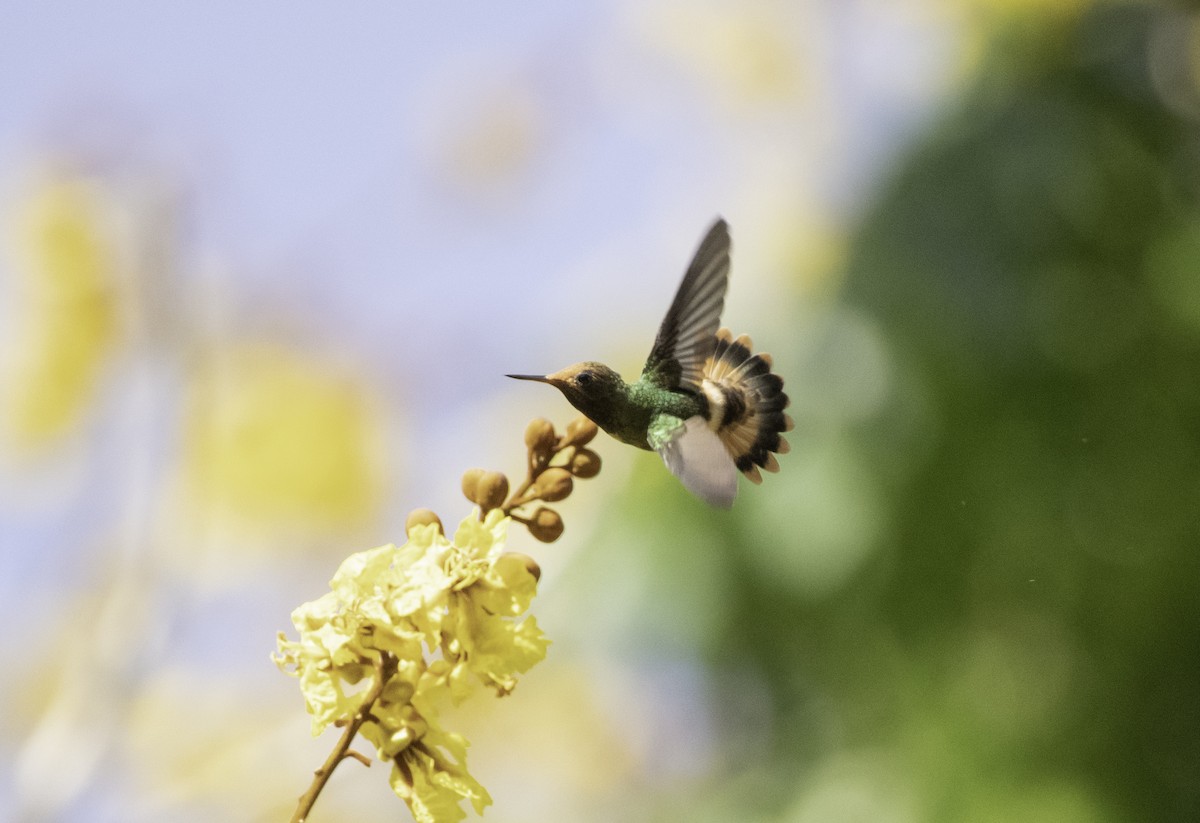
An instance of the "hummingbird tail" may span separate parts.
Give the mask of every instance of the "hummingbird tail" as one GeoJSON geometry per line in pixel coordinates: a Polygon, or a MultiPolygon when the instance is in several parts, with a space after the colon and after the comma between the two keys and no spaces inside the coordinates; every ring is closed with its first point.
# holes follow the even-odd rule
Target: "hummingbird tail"
{"type": "Polygon", "coordinates": [[[793,421],[784,411],[791,401],[783,391],[783,379],[771,372],[772,362],[769,354],[752,354],[752,340],[746,334],[734,339],[730,330],[722,328],[717,333],[716,344],[704,367],[701,387],[708,404],[709,425],[715,430],[738,469],[755,484],[762,483],[760,468],[777,473],[779,466],[774,453],[786,454],[790,447],[781,434],[793,428],[793,421]]]}

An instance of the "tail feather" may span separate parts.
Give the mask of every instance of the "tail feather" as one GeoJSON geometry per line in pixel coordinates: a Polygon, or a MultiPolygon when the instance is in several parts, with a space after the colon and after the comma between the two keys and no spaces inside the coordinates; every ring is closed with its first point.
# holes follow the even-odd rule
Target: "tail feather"
{"type": "Polygon", "coordinates": [[[783,379],[771,372],[773,361],[769,354],[752,354],[752,340],[745,334],[734,339],[729,329],[719,329],[715,346],[705,365],[701,387],[709,405],[709,424],[715,430],[738,469],[755,484],[762,483],[761,469],[776,473],[780,467],[773,453],[784,454],[791,449],[780,433],[792,430],[793,420],[784,413],[790,402],[783,390],[783,379]]]}

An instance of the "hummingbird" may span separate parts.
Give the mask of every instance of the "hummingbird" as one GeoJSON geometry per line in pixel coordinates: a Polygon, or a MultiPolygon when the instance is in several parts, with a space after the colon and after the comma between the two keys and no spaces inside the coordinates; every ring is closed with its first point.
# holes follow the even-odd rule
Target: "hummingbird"
{"type": "Polygon", "coordinates": [[[719,328],[730,268],[730,236],[727,223],[719,217],[707,232],[694,255],[662,324],[638,381],[629,384],[609,366],[595,361],[581,362],[547,375],[505,375],[514,379],[538,381],[556,387],[574,407],[620,442],[659,453],[669,470],[694,494],[715,507],[730,508],[736,495],[738,470],[757,485],[763,481],[759,468],[775,473],[779,467],[774,453],[788,453],[789,445],[780,433],[791,430],[794,421],[783,412],[790,402],[783,390],[783,379],[773,373],[770,354],[752,354],[752,340],[744,334],[735,338],[727,328],[719,328]]]}

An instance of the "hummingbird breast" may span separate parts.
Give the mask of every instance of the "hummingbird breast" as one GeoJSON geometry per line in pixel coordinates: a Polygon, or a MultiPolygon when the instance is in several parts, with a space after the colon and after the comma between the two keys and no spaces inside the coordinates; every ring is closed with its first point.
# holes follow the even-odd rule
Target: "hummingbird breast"
{"type": "Polygon", "coordinates": [[[604,421],[593,418],[594,422],[620,441],[648,450],[653,449],[648,440],[649,429],[653,420],[660,415],[665,414],[677,417],[682,421],[704,413],[706,404],[704,399],[688,391],[665,389],[645,381],[639,381],[629,385],[625,405],[614,413],[606,426],[604,421]]]}

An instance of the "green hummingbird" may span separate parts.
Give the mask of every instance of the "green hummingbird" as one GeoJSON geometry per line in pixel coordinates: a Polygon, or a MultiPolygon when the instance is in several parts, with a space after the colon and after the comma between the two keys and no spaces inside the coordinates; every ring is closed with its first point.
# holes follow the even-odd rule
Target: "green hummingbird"
{"type": "Polygon", "coordinates": [[[790,451],[781,433],[792,429],[792,420],[783,410],[790,404],[780,377],[771,372],[772,360],[769,354],[752,354],[749,336],[736,337],[719,325],[730,269],[730,237],[727,222],[718,218],[701,242],[666,315],[638,381],[627,384],[617,372],[600,362],[584,361],[547,375],[506,375],[515,379],[540,381],[557,387],[571,404],[617,440],[644,449],[656,451],[688,490],[712,505],[730,508],[736,495],[738,470],[756,484],[761,483],[760,467],[774,473],[779,467],[774,454],[790,451]]]}

